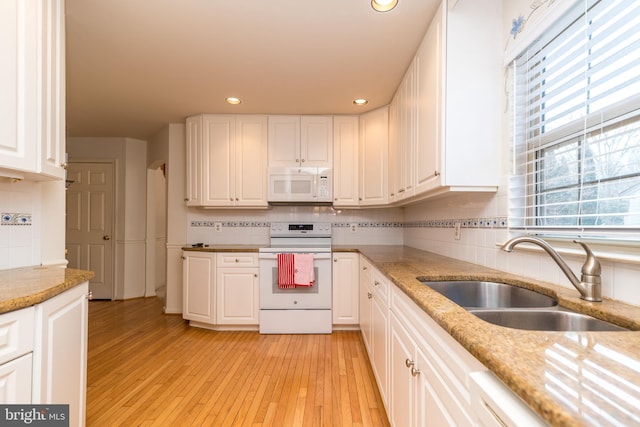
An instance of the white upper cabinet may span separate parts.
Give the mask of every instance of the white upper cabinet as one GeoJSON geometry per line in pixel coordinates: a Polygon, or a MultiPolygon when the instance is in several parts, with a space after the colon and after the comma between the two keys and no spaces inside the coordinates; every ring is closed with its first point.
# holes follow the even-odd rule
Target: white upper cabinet
{"type": "Polygon", "coordinates": [[[361,115],[359,124],[360,140],[360,157],[359,202],[360,206],[383,206],[388,204],[388,151],[389,107],[384,107],[361,115]]]}
{"type": "Polygon", "coordinates": [[[500,97],[503,91],[500,85],[501,71],[501,25],[498,7],[492,0],[460,1],[451,6],[445,0],[436,14],[396,95],[392,107],[396,113],[391,115],[391,156],[394,160],[393,180],[390,190],[392,201],[400,204],[442,194],[465,191],[497,191],[500,170],[500,97]]]}
{"type": "Polygon", "coordinates": [[[3,0],[0,4],[0,55],[3,71],[0,78],[0,175],[40,180],[64,178],[65,128],[65,79],[64,0],[3,0]]]}
{"type": "Polygon", "coordinates": [[[268,207],[267,198],[267,116],[254,115],[210,115],[206,114],[187,118],[187,196],[186,201],[188,206],[217,207],[231,207],[264,208],[268,207]]]}
{"type": "Polygon", "coordinates": [[[315,167],[332,168],[333,162],[333,116],[269,116],[269,135],[268,139],[269,153],[269,167],[315,167]]]}
{"type": "Polygon", "coordinates": [[[335,116],[333,126],[333,149],[334,157],[333,161],[334,167],[334,183],[333,193],[335,206],[358,206],[359,188],[359,180],[358,176],[359,166],[359,120],[358,116],[335,116]]]}

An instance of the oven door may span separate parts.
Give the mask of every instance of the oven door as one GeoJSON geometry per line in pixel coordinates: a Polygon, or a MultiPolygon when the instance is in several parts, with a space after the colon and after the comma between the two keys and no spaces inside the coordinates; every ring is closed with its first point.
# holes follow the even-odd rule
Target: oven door
{"type": "Polygon", "coordinates": [[[286,310],[317,309],[331,309],[332,301],[331,252],[313,252],[315,280],[313,286],[300,286],[293,288],[279,288],[277,279],[278,275],[277,254],[286,252],[301,253],[312,253],[307,250],[283,249],[276,252],[260,252],[259,256],[260,276],[260,309],[286,310]]]}

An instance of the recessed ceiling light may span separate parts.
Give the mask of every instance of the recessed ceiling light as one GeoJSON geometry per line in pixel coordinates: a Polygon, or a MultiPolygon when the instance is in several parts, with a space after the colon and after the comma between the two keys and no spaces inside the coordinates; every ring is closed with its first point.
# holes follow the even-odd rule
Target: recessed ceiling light
{"type": "Polygon", "coordinates": [[[353,102],[354,105],[359,105],[357,106],[366,105],[368,102],[368,100],[360,98],[359,99],[355,99],[353,102]]]}
{"type": "Polygon", "coordinates": [[[398,2],[398,0],[371,0],[371,4],[374,10],[381,12],[386,12],[391,10],[395,8],[398,2]]]}
{"type": "Polygon", "coordinates": [[[233,97],[228,97],[224,99],[228,104],[237,105],[241,103],[241,101],[239,98],[233,97]]]}

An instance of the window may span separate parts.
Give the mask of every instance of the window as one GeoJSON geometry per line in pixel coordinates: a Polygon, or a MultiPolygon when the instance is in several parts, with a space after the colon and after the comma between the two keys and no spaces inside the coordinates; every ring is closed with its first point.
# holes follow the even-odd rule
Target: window
{"type": "Polygon", "coordinates": [[[510,227],[544,234],[575,234],[591,236],[636,232],[640,229],[640,2],[631,0],[582,0],[512,62],[512,135],[513,171],[510,188],[510,227]]]}

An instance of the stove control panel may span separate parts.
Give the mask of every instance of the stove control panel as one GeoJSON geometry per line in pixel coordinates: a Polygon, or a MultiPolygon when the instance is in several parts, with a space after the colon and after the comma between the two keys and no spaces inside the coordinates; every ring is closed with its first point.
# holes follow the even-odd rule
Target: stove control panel
{"type": "Polygon", "coordinates": [[[331,236],[331,223],[285,223],[279,222],[277,223],[271,223],[270,232],[270,237],[290,237],[297,236],[302,237],[306,236],[313,237],[322,237],[331,236]]]}

